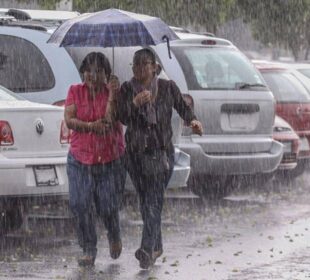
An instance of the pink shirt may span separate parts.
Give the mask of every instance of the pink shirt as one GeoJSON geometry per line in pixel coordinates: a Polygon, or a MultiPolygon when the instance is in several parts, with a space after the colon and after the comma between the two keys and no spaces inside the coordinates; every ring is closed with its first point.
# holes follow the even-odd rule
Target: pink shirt
{"type": "MultiPolygon", "coordinates": [[[[124,152],[124,141],[122,125],[119,121],[112,129],[111,133],[106,135],[100,135],[90,132],[86,133],[82,132],[72,131],[70,146],[70,151],[76,160],[84,164],[90,164],[106,163],[119,158],[124,152]]],[[[95,96],[94,99],[90,94],[87,86],[84,82],[83,84],[72,85],[69,90],[65,105],[66,107],[75,103],[76,109],[76,115],[77,119],[87,122],[92,122],[104,117],[106,109],[109,94],[108,89],[104,86],[103,91],[95,96]]]]}

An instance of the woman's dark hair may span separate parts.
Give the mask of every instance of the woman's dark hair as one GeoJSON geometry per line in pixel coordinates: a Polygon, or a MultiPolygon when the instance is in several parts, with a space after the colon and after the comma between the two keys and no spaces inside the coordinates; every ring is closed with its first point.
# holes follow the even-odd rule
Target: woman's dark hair
{"type": "Polygon", "coordinates": [[[104,69],[107,79],[109,81],[112,70],[111,71],[111,66],[108,59],[107,59],[105,55],[99,52],[92,52],[88,54],[87,54],[83,60],[79,69],[80,73],[84,73],[88,67],[89,66],[92,64],[96,63],[99,68],[103,68],[104,69]]]}
{"type": "Polygon", "coordinates": [[[134,59],[141,59],[141,57],[145,56],[149,58],[152,62],[152,63],[156,63],[156,59],[155,54],[151,49],[147,48],[144,48],[139,50],[134,53],[134,59]]]}

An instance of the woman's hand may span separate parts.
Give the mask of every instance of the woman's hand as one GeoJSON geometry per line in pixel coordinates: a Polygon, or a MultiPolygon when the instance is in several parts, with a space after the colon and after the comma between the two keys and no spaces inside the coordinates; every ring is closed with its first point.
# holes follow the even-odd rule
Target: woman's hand
{"type": "Polygon", "coordinates": [[[197,134],[201,136],[203,132],[202,124],[197,120],[193,120],[192,122],[191,120],[190,127],[192,128],[192,132],[195,134],[197,134]]]}
{"type": "Polygon", "coordinates": [[[118,91],[120,88],[120,83],[118,77],[115,75],[111,75],[110,78],[109,83],[108,81],[107,88],[109,89],[110,93],[112,93],[114,99],[114,93],[118,91]]]}
{"type": "Polygon", "coordinates": [[[151,100],[151,92],[146,90],[145,90],[141,92],[136,95],[133,100],[134,105],[137,107],[143,106],[145,104],[150,102],[151,100]]]}
{"type": "Polygon", "coordinates": [[[99,135],[103,135],[108,134],[111,130],[111,123],[106,121],[104,120],[106,119],[100,119],[93,122],[90,122],[88,123],[89,131],[93,132],[99,135]]]}

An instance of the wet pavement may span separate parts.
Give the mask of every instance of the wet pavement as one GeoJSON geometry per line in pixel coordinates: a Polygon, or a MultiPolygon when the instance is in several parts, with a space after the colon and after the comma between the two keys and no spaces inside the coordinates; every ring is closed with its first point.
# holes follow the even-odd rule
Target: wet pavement
{"type": "MultiPolygon", "coordinates": [[[[291,183],[271,183],[261,189],[234,192],[231,196],[219,201],[204,201],[198,198],[174,194],[166,199],[163,215],[164,254],[158,259],[154,267],[148,271],[140,269],[134,253],[139,246],[142,225],[137,203],[134,199],[129,200],[121,213],[121,221],[123,236],[123,251],[121,257],[117,260],[110,259],[104,228],[98,223],[99,242],[97,259],[95,267],[91,269],[82,269],[77,266],[76,259],[80,251],[73,232],[71,219],[43,219],[37,216],[30,217],[27,226],[21,231],[9,234],[1,239],[0,272],[0,279],[102,279],[125,280],[184,279],[205,280],[286,279],[310,279],[310,202],[309,182],[310,174],[306,174],[291,183]]],[[[66,216],[66,207],[60,211],[62,216],[66,216]]],[[[43,209],[33,209],[39,213],[43,209]]]]}

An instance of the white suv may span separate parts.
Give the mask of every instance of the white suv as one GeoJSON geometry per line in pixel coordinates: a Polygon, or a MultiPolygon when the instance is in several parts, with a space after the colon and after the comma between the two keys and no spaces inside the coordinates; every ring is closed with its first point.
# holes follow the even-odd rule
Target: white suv
{"type": "MultiPolygon", "coordinates": [[[[245,178],[261,182],[272,176],[273,172],[278,166],[282,158],[283,146],[272,138],[273,127],[275,115],[275,99],[259,73],[248,59],[229,41],[223,39],[194,34],[177,33],[183,39],[170,42],[173,59],[169,59],[166,43],[151,47],[155,52],[158,60],[168,77],[176,82],[182,93],[191,95],[196,116],[203,123],[204,133],[202,137],[190,134],[188,129],[184,127],[182,137],[176,141],[179,148],[191,156],[191,174],[189,182],[195,193],[200,194],[215,188],[219,190],[219,194],[223,194],[237,183],[245,178]]],[[[133,53],[141,47],[129,47],[127,48],[114,48],[115,57],[114,70],[119,76],[122,81],[130,79],[132,75],[131,65],[133,53]]],[[[80,58],[91,50],[102,51],[112,60],[112,48],[67,48],[77,65],[81,63],[80,58]]]]}

